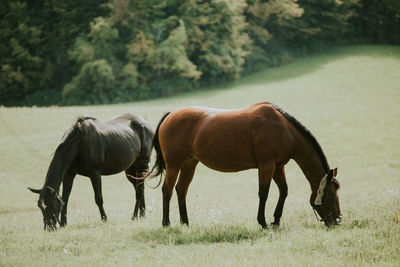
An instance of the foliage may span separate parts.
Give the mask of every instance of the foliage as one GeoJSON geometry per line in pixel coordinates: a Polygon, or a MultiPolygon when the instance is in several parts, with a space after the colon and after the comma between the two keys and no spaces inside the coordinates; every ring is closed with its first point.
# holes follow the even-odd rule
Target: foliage
{"type": "Polygon", "coordinates": [[[40,41],[41,30],[34,26],[29,26],[30,19],[30,15],[28,7],[26,3],[18,1],[10,1],[3,5],[2,11],[0,25],[1,32],[0,37],[0,56],[1,60],[0,83],[0,98],[2,102],[15,101],[21,101],[25,95],[31,93],[40,82],[41,74],[41,70],[43,67],[43,61],[37,53],[40,47],[40,41]]]}
{"type": "Polygon", "coordinates": [[[184,25],[182,21],[181,21],[179,26],[171,32],[167,39],[160,43],[157,48],[152,51],[146,58],[146,63],[155,71],[160,71],[167,75],[176,75],[182,77],[198,79],[201,75],[201,72],[197,71],[196,67],[187,57],[184,45],[187,40],[186,30],[184,25]]]}
{"type": "Polygon", "coordinates": [[[297,33],[296,40],[306,45],[305,49],[320,50],[328,45],[343,43],[342,39],[349,30],[349,20],[356,15],[355,10],[359,0],[334,0],[336,1],[328,0],[299,0],[299,4],[305,11],[300,20],[303,30],[297,33]],[[307,43],[303,42],[307,39],[307,43]]]}
{"type": "Polygon", "coordinates": [[[79,74],[73,78],[72,82],[66,85],[63,91],[63,96],[66,100],[66,104],[81,103],[93,104],[110,103],[112,95],[114,79],[115,78],[111,67],[105,59],[92,61],[84,64],[79,74]]]}
{"type": "Polygon", "coordinates": [[[355,26],[355,30],[358,38],[360,38],[368,42],[383,44],[387,43],[392,44],[400,44],[400,1],[394,0],[369,1],[363,0],[356,12],[360,15],[353,22],[355,26]]]}
{"type": "Polygon", "coordinates": [[[264,66],[265,65],[275,65],[278,63],[287,63],[283,60],[278,60],[278,62],[274,62],[280,55],[280,53],[292,45],[291,43],[296,32],[303,30],[299,25],[299,18],[304,14],[304,9],[300,7],[296,0],[275,1],[247,0],[248,6],[246,13],[248,23],[248,31],[250,36],[253,41],[252,53],[247,58],[246,66],[248,70],[253,70],[264,66]]]}
{"type": "Polygon", "coordinates": [[[213,1],[191,0],[184,4],[180,9],[180,13],[185,23],[188,34],[188,40],[187,49],[189,57],[198,67],[203,74],[203,80],[210,82],[220,81],[222,79],[235,79],[239,77],[245,60],[245,57],[249,52],[251,40],[245,30],[246,22],[242,14],[245,7],[245,3],[239,0],[233,1],[213,1]]]}

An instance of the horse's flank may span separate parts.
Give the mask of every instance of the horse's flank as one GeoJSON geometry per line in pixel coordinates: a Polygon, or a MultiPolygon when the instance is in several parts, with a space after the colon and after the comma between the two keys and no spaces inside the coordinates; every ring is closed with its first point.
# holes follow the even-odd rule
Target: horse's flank
{"type": "Polygon", "coordinates": [[[234,172],[258,167],[259,164],[273,159],[279,165],[285,164],[289,158],[293,158],[295,154],[295,146],[293,140],[293,127],[285,123],[286,119],[279,111],[261,102],[246,109],[236,110],[223,110],[194,107],[185,108],[177,112],[172,112],[161,126],[159,131],[165,131],[160,137],[160,142],[167,147],[171,144],[181,143],[178,155],[175,150],[166,148],[164,158],[171,165],[176,161],[182,162],[192,154],[205,165],[216,170],[226,172],[234,172]],[[174,133],[175,131],[184,132],[183,136],[174,133]],[[270,128],[274,123],[278,127],[270,128]]]}

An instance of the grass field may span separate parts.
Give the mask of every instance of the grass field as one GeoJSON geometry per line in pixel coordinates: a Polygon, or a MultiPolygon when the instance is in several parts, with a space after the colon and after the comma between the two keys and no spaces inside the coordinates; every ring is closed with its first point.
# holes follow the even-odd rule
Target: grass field
{"type": "MultiPolygon", "coordinates": [[[[335,49],[325,54],[300,59],[287,66],[266,70],[246,77],[237,82],[200,92],[164,99],[108,106],[29,108],[0,108],[0,266],[7,266],[224,266],[400,266],[400,47],[372,46],[355,46],[335,49]],[[226,108],[238,108],[262,101],[274,102],[293,115],[313,132],[323,148],[331,167],[337,167],[342,188],[340,192],[343,225],[329,230],[316,220],[308,200],[310,195],[309,184],[295,163],[290,161],[286,170],[289,192],[279,229],[262,230],[257,223],[256,216],[258,205],[258,182],[256,169],[237,173],[219,173],[199,165],[188,193],[187,202],[190,227],[180,225],[175,191],[171,203],[171,227],[165,230],[161,226],[162,210],[161,187],[156,189],[146,188],[147,217],[135,222],[130,221],[134,204],[134,189],[122,174],[103,177],[104,207],[110,221],[101,223],[89,178],[79,176],[75,180],[68,208],[68,226],[56,232],[43,232],[42,215],[36,205],[37,196],[27,190],[26,186],[41,187],[53,153],[64,132],[74,121],[78,115],[90,115],[104,120],[127,111],[142,116],[155,127],[163,113],[183,106],[198,105],[226,108]]],[[[267,203],[266,214],[267,222],[271,222],[278,195],[277,187],[272,185],[267,203]]],[[[157,184],[158,179],[148,181],[149,186],[157,184]]]]}

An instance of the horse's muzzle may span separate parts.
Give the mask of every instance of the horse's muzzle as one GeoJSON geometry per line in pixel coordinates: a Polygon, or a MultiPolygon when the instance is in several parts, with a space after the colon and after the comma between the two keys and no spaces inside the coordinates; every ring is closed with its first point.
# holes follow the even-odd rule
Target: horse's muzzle
{"type": "Polygon", "coordinates": [[[50,231],[50,232],[58,230],[57,229],[57,223],[56,219],[52,218],[54,219],[50,219],[44,220],[44,230],[50,231]]]}
{"type": "Polygon", "coordinates": [[[326,226],[328,227],[333,226],[340,225],[342,221],[342,214],[339,214],[338,217],[332,217],[330,216],[326,218],[323,220],[326,226]]]}

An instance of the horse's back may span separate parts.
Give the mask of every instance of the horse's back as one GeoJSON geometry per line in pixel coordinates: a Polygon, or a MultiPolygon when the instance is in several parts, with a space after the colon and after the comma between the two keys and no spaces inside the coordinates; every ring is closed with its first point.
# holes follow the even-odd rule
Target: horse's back
{"type": "Polygon", "coordinates": [[[83,172],[88,172],[94,169],[99,169],[104,174],[112,174],[120,172],[131,166],[138,157],[141,150],[141,142],[140,135],[131,126],[131,119],[135,119],[136,116],[129,114],[125,114],[106,121],[92,120],[85,121],[83,127],[83,134],[80,143],[80,147],[77,161],[83,164],[79,164],[83,172]]]}
{"type": "Polygon", "coordinates": [[[278,161],[282,160],[280,157],[276,159],[276,151],[280,149],[278,146],[286,142],[290,139],[285,121],[275,109],[266,103],[259,103],[244,109],[236,110],[227,110],[196,107],[185,108],[171,113],[167,118],[160,129],[160,143],[164,148],[167,163],[172,160],[178,162],[192,154],[199,160],[207,166],[220,171],[237,171],[246,169],[255,168],[262,161],[274,158],[278,161]]]}

